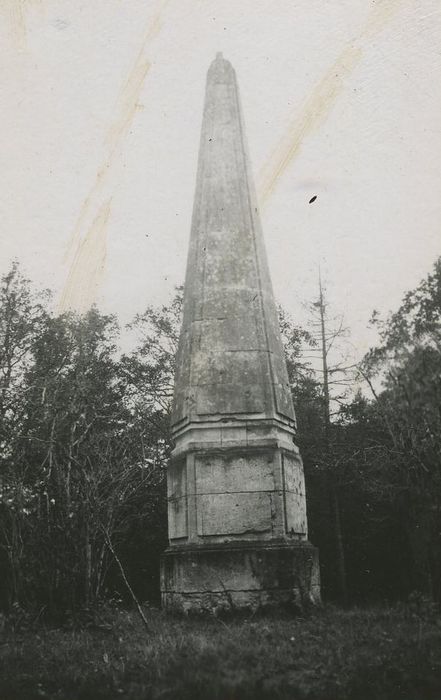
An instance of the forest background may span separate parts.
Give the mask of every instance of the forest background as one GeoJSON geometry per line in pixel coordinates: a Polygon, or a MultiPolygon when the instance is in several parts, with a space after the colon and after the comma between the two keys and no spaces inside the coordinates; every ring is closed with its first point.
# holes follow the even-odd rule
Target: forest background
{"type": "MultiPolygon", "coordinates": [[[[74,613],[106,602],[136,599],[155,605],[159,600],[159,556],[167,545],[166,470],[171,447],[169,420],[176,347],[179,334],[182,288],[166,306],[150,306],[128,326],[133,348],[123,353],[117,319],[93,307],[84,314],[54,313],[49,293],[36,290],[15,263],[2,278],[0,292],[0,570],[0,606],[6,613],[19,609],[49,619],[63,620],[74,613]]],[[[441,262],[439,258],[423,282],[405,295],[399,308],[384,320],[376,311],[371,319],[378,332],[378,342],[358,364],[348,364],[335,349],[348,333],[342,321],[334,318],[321,285],[310,305],[311,324],[301,328],[280,310],[281,328],[298,422],[298,439],[305,466],[311,541],[320,548],[323,599],[355,604],[403,600],[414,594],[440,601],[441,533],[441,262]]]]}

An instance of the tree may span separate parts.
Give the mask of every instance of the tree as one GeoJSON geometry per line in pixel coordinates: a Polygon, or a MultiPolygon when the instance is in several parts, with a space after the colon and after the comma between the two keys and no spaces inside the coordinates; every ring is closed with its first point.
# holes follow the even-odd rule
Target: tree
{"type": "Polygon", "coordinates": [[[4,530],[0,545],[0,565],[3,571],[9,572],[9,576],[3,578],[5,593],[10,590],[15,599],[18,585],[18,572],[23,552],[22,525],[22,517],[28,508],[31,495],[25,485],[22,470],[14,468],[17,438],[23,431],[28,388],[25,381],[26,374],[34,359],[34,344],[45,326],[48,316],[45,307],[48,298],[46,294],[37,294],[32,291],[29,281],[21,274],[18,263],[14,261],[9,272],[2,277],[0,285],[0,512],[9,527],[4,530]]]}
{"type": "Polygon", "coordinates": [[[417,287],[406,294],[398,310],[385,320],[374,314],[373,321],[379,331],[380,343],[367,354],[360,370],[371,389],[377,410],[388,436],[388,468],[383,472],[382,486],[395,494],[395,508],[399,508],[402,514],[402,522],[413,559],[412,575],[414,587],[440,600],[441,549],[440,545],[441,519],[441,380],[441,258],[436,261],[432,272],[417,287]],[[382,385],[380,391],[374,387],[379,381],[382,385]]]}
{"type": "Polygon", "coordinates": [[[313,456],[316,475],[316,489],[320,494],[318,510],[323,514],[319,529],[323,533],[321,538],[324,545],[323,569],[333,573],[329,577],[329,587],[333,596],[346,603],[348,598],[345,547],[342,520],[342,494],[346,485],[345,465],[346,456],[336,418],[339,414],[339,409],[347,400],[347,389],[352,386],[354,365],[347,364],[347,358],[343,358],[343,347],[337,347],[348,334],[348,330],[344,327],[343,318],[330,320],[328,313],[328,305],[319,272],[318,299],[310,305],[313,344],[308,351],[316,354],[321,365],[314,368],[321,378],[317,383],[320,388],[318,409],[319,425],[314,435],[313,456]]]}
{"type": "MultiPolygon", "coordinates": [[[[118,349],[119,329],[114,317],[102,315],[94,308],[82,316],[67,314],[55,317],[49,313],[44,299],[36,298],[16,265],[3,281],[0,324],[5,342],[0,367],[3,384],[2,442],[0,496],[0,550],[5,558],[6,581],[4,595],[5,602],[31,606],[42,606],[52,613],[93,604],[115,586],[121,591],[120,578],[121,568],[135,578],[135,588],[146,594],[146,579],[152,580],[156,590],[158,569],[155,557],[165,545],[165,466],[169,451],[168,413],[160,382],[171,381],[172,353],[167,343],[167,329],[162,322],[166,311],[149,309],[143,318],[153,318],[155,337],[143,338],[134,353],[122,357],[118,349]]],[[[171,338],[176,331],[170,326],[171,338]]]]}

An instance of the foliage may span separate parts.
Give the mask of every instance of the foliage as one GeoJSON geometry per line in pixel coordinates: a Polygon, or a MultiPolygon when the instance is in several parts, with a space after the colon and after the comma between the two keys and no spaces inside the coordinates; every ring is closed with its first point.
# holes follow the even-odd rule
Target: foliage
{"type": "Polygon", "coordinates": [[[362,374],[370,386],[374,397],[374,410],[383,427],[381,446],[384,470],[377,480],[379,491],[390,496],[393,514],[401,519],[401,527],[405,533],[413,563],[411,574],[414,587],[440,600],[441,595],[441,412],[441,258],[436,261],[432,272],[413,290],[407,292],[399,309],[386,320],[381,320],[377,313],[372,321],[379,328],[381,343],[367,354],[361,368],[362,374]],[[379,393],[374,386],[379,377],[382,382],[382,389],[379,393]]]}
{"type": "MultiPolygon", "coordinates": [[[[0,568],[0,606],[7,610],[22,609],[40,615],[60,615],[97,605],[103,598],[124,597],[126,588],[116,556],[140,599],[159,599],[159,555],[166,545],[165,469],[171,446],[169,419],[182,300],[182,288],[168,306],[149,307],[129,325],[136,342],[130,352],[120,353],[120,331],[115,318],[91,309],[87,314],[54,316],[49,309],[49,293],[35,293],[16,263],[0,282],[0,568]]],[[[298,441],[305,465],[310,539],[319,546],[324,597],[337,600],[345,577],[351,601],[404,598],[414,589],[438,601],[441,597],[441,473],[441,370],[440,352],[441,264],[438,260],[432,273],[414,290],[407,293],[400,308],[385,321],[374,315],[380,340],[361,363],[359,379],[371,390],[371,399],[363,391],[341,398],[339,410],[326,415],[322,378],[306,358],[322,348],[316,334],[296,325],[281,309],[280,324],[298,423],[298,441]]],[[[338,330],[325,335],[325,344],[333,343],[338,330]]],[[[352,380],[352,369],[337,382],[352,380]]],[[[332,393],[333,365],[328,368],[332,393]]]]}
{"type": "Polygon", "coordinates": [[[172,396],[175,370],[175,359],[178,345],[182,306],[182,287],[178,287],[170,305],[158,309],[149,305],[143,314],[138,314],[129,326],[130,330],[135,331],[138,338],[138,342],[133,352],[122,360],[127,380],[127,388],[130,396],[137,402],[146,402],[151,411],[157,410],[169,415],[172,396]]]}
{"type": "Polygon", "coordinates": [[[294,401],[298,426],[299,438],[303,446],[307,446],[308,436],[315,435],[315,439],[322,435],[323,429],[321,416],[322,410],[322,392],[320,384],[309,361],[305,359],[306,351],[317,348],[317,340],[304,328],[294,324],[293,319],[279,306],[279,321],[282,341],[284,349],[288,372],[288,376],[294,401]]]}
{"type": "MultiPolygon", "coordinates": [[[[344,488],[342,489],[344,518],[345,541],[353,573],[365,569],[365,579],[375,580],[377,591],[386,597],[401,597],[416,589],[440,601],[441,549],[440,545],[441,519],[441,418],[439,408],[441,404],[441,358],[440,354],[441,326],[441,265],[438,259],[431,274],[414,290],[407,292],[399,309],[384,321],[375,312],[373,322],[379,330],[380,343],[366,355],[360,366],[360,378],[371,393],[371,399],[360,393],[342,408],[333,426],[336,452],[340,454],[344,488]]],[[[353,595],[361,595],[353,581],[353,595]]]]}
{"type": "MultiPolygon", "coordinates": [[[[308,516],[312,541],[320,547],[323,594],[334,599],[340,598],[338,576],[339,562],[346,561],[347,572],[340,568],[340,579],[346,576],[350,600],[401,598],[416,589],[437,600],[441,600],[441,414],[439,408],[441,404],[441,259],[435,263],[433,271],[413,290],[407,292],[399,309],[384,321],[376,312],[372,319],[379,332],[379,344],[366,355],[359,367],[358,377],[353,377],[353,367],[338,383],[364,384],[372,398],[359,390],[352,396],[341,397],[339,410],[333,413],[325,436],[326,411],[323,406],[322,381],[309,369],[309,385],[298,381],[293,391],[299,425],[298,439],[305,465],[308,499],[308,516]]],[[[307,342],[305,355],[321,351],[314,330],[321,325],[315,322],[307,342]]],[[[325,336],[326,353],[336,334],[328,330],[325,336]]],[[[333,380],[333,366],[328,364],[330,387],[333,380]]],[[[295,361],[305,364],[301,353],[296,353],[295,361]]],[[[322,296],[321,308],[327,306],[322,296]]]]}
{"type": "MultiPolygon", "coordinates": [[[[28,282],[15,265],[3,281],[0,300],[0,325],[3,343],[0,369],[2,382],[0,476],[0,555],[6,576],[3,580],[3,604],[43,607],[52,613],[92,604],[118,584],[111,549],[112,545],[127,559],[151,581],[151,588],[157,589],[157,558],[165,540],[164,476],[168,450],[168,418],[163,404],[158,405],[158,385],[165,377],[169,382],[170,366],[159,352],[162,336],[154,347],[143,346],[140,356],[121,356],[117,347],[119,331],[115,318],[101,314],[94,308],[81,317],[69,313],[54,318],[47,309],[47,298],[32,293],[28,282]]],[[[160,314],[152,320],[158,326],[162,323],[160,314]]]]}

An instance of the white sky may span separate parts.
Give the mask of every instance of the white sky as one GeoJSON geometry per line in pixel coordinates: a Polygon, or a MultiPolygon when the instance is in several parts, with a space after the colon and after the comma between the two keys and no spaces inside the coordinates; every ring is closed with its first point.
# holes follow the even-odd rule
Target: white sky
{"type": "Polygon", "coordinates": [[[238,76],[252,162],[261,200],[261,214],[276,297],[296,319],[304,321],[303,302],[317,295],[317,267],[320,262],[334,313],[344,313],[360,355],[374,338],[366,326],[374,307],[383,312],[396,308],[404,292],[426,275],[440,251],[441,191],[441,5],[435,0],[141,0],[0,0],[1,127],[1,272],[18,256],[32,280],[56,290],[61,305],[81,308],[95,300],[104,310],[116,312],[125,322],[149,303],[165,303],[184,279],[206,71],[217,50],[233,63],[238,76]]]}

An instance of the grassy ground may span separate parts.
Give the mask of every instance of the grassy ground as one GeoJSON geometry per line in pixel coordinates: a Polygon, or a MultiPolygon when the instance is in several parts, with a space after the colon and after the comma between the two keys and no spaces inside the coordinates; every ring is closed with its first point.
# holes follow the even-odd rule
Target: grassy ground
{"type": "Polygon", "coordinates": [[[5,627],[0,638],[0,700],[58,699],[69,700],[111,700],[115,698],[177,700],[249,700],[282,698],[288,700],[439,700],[441,696],[441,618],[431,610],[403,606],[399,608],[343,611],[326,607],[303,618],[279,618],[271,617],[221,621],[214,619],[171,619],[156,611],[147,612],[152,633],[146,632],[135,613],[122,611],[104,614],[86,627],[65,629],[5,627]]]}

